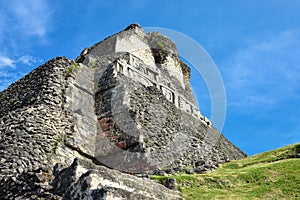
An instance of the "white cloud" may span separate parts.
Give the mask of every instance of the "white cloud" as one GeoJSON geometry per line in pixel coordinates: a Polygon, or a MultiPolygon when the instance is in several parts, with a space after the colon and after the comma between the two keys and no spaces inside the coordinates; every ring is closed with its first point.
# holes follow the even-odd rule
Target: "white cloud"
{"type": "Polygon", "coordinates": [[[15,67],[15,61],[12,59],[6,56],[0,56],[0,68],[3,67],[15,67]]]}
{"type": "Polygon", "coordinates": [[[252,109],[255,113],[255,108],[265,109],[269,109],[286,100],[292,98],[299,98],[300,84],[300,31],[285,31],[272,38],[266,40],[252,45],[235,53],[226,64],[225,78],[229,100],[229,104],[232,106],[247,108],[252,109]]]}
{"type": "Polygon", "coordinates": [[[51,29],[52,11],[50,6],[46,0],[11,0],[1,4],[0,15],[0,91],[6,88],[11,83],[15,81],[30,70],[37,64],[41,64],[42,60],[28,54],[32,46],[36,44],[45,44],[48,40],[48,34],[51,29]]]}
{"type": "Polygon", "coordinates": [[[23,47],[22,49],[24,52],[24,46],[30,47],[34,43],[38,43],[43,44],[47,43],[48,39],[48,34],[51,30],[52,24],[52,9],[45,0],[11,0],[1,4],[0,15],[0,52],[12,52],[20,51],[21,46],[23,47]],[[38,40],[32,40],[32,38],[38,38],[38,40]]]}
{"type": "Polygon", "coordinates": [[[26,33],[26,34],[40,37],[44,37],[48,30],[50,25],[51,12],[48,5],[47,5],[46,1],[42,0],[37,1],[35,0],[19,0],[17,1],[12,1],[12,6],[13,10],[11,11],[15,14],[16,21],[19,27],[19,28],[24,31],[21,33],[26,33]]]}
{"type": "Polygon", "coordinates": [[[20,78],[25,74],[23,71],[25,66],[26,67],[31,67],[36,65],[37,64],[41,64],[42,60],[38,58],[34,57],[30,55],[25,55],[18,58],[11,58],[7,56],[3,55],[0,55],[0,92],[13,82],[14,82],[20,78]]]}
{"type": "Polygon", "coordinates": [[[11,58],[7,56],[3,55],[0,55],[0,68],[8,67],[13,68],[17,65],[23,64],[22,65],[32,66],[36,64],[37,63],[41,63],[42,61],[42,59],[37,58],[30,55],[25,55],[18,58],[11,58]]]}
{"type": "Polygon", "coordinates": [[[17,62],[19,62],[26,65],[31,66],[32,66],[37,63],[41,63],[42,61],[41,59],[34,57],[30,55],[26,55],[19,57],[17,60],[17,62]]]}

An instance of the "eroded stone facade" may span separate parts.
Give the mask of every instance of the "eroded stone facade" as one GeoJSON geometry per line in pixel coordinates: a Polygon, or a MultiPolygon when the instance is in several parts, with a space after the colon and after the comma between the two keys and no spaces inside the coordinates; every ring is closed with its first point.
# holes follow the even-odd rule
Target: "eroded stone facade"
{"type": "MultiPolygon", "coordinates": [[[[193,103],[185,99],[183,95],[176,91],[175,91],[170,82],[166,81],[165,77],[161,75],[159,68],[154,69],[146,64],[141,60],[133,55],[129,53],[127,55],[117,59],[115,66],[114,65],[115,74],[121,73],[137,82],[141,83],[146,86],[153,86],[159,89],[163,93],[167,100],[174,104],[175,106],[197,118],[201,120],[201,122],[205,123],[208,125],[212,124],[206,117],[202,115],[197,106],[193,103]]],[[[177,65],[181,65],[178,62],[177,65]]]]}
{"type": "Polygon", "coordinates": [[[108,169],[113,168],[119,171],[135,174],[149,174],[182,170],[192,167],[201,172],[216,168],[218,164],[229,160],[242,158],[246,155],[226,139],[197,108],[189,83],[190,70],[183,62],[179,60],[175,44],[171,41],[158,33],[146,33],[137,25],[130,25],[128,28],[84,50],[75,61],[61,57],[49,61],[7,88],[0,95],[0,189],[0,199],[17,199],[38,197],[42,199],[72,199],[84,194],[95,194],[91,198],[108,199],[109,195],[121,199],[141,197],[145,199],[181,199],[176,192],[167,189],[147,179],[140,179],[108,169]],[[131,193],[130,187],[136,188],[136,193],[131,193]],[[84,165],[78,165],[78,157],[84,165]],[[83,191],[81,185],[89,186],[83,191]],[[70,172],[69,178],[65,177],[66,172],[70,172]],[[102,177],[105,183],[98,182],[102,177]],[[166,194],[155,193],[156,190],[166,194]],[[148,186],[144,190],[141,185],[148,186]],[[107,166],[98,167],[94,164],[107,166]],[[106,190],[109,185],[112,189],[106,190]],[[122,187],[117,186],[122,182],[122,187]]]}

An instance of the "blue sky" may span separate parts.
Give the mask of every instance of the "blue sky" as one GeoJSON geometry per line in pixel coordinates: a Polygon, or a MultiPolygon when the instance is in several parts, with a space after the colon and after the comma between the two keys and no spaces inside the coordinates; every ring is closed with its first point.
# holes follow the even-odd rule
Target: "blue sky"
{"type": "MultiPolygon", "coordinates": [[[[300,11],[300,1],[294,0],[285,1],[281,0],[234,0],[223,1],[219,0],[183,1],[132,0],[122,1],[104,1],[98,0],[88,1],[34,0],[0,0],[0,91],[41,64],[54,57],[63,55],[69,58],[74,59],[85,48],[124,28],[131,23],[136,22],[145,27],[159,27],[172,29],[188,35],[204,47],[216,64],[223,78],[227,96],[227,114],[223,134],[245,152],[250,155],[300,141],[300,11]]],[[[196,92],[201,111],[210,118],[210,96],[200,76],[195,73],[192,77],[192,84],[196,92]]]]}

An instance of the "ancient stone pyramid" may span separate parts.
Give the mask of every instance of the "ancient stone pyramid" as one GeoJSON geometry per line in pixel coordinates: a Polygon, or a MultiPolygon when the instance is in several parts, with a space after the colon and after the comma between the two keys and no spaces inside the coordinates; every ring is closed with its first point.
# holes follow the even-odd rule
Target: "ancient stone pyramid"
{"type": "Polygon", "coordinates": [[[113,197],[123,199],[180,199],[177,193],[147,179],[138,178],[121,172],[138,175],[171,172],[192,168],[199,173],[217,167],[219,163],[247,156],[226,139],[199,110],[195,102],[190,85],[190,68],[179,59],[175,44],[167,38],[157,33],[145,33],[139,25],[133,24],[117,34],[111,36],[89,48],[85,49],[75,61],[60,57],[50,60],[7,88],[0,96],[0,198],[14,199],[18,197],[31,197],[35,195],[41,198],[63,198],[68,199],[77,198],[106,199],[113,197]]]}

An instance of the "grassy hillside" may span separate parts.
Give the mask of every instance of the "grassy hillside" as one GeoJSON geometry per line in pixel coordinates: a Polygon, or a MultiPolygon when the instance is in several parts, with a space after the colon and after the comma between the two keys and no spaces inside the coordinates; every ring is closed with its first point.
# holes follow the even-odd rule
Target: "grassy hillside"
{"type": "MultiPolygon", "coordinates": [[[[300,199],[300,143],[249,157],[242,160],[228,162],[223,164],[216,170],[210,173],[193,175],[183,174],[172,176],[176,178],[177,184],[182,196],[188,200],[201,199],[273,199],[300,199]]],[[[162,182],[166,177],[155,176],[152,178],[162,182]]]]}

